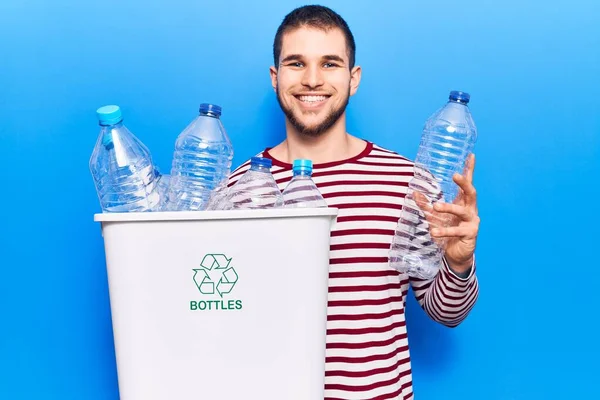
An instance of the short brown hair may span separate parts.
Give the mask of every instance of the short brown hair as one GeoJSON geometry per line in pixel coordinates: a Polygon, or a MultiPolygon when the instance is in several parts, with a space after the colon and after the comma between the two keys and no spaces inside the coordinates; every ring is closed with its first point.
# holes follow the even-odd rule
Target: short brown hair
{"type": "Polygon", "coordinates": [[[317,5],[310,5],[293,9],[284,19],[280,25],[275,36],[273,47],[274,66],[278,68],[282,45],[282,38],[285,33],[291,30],[304,26],[312,27],[324,30],[328,30],[334,28],[339,28],[345,36],[350,69],[354,68],[356,47],[354,38],[346,21],[338,14],[329,8],[317,5]]]}

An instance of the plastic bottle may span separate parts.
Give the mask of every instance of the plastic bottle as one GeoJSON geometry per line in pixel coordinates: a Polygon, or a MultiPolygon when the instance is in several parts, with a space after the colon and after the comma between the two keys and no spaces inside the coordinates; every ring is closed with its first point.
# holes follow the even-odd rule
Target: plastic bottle
{"type": "Polygon", "coordinates": [[[211,192],[206,208],[206,210],[221,210],[228,209],[228,202],[227,197],[229,189],[227,186],[226,182],[224,182],[221,184],[211,192]]]}
{"type": "Polygon", "coordinates": [[[429,206],[438,201],[452,203],[458,192],[458,187],[452,178],[455,173],[462,173],[467,156],[471,153],[477,138],[477,131],[468,106],[470,98],[468,93],[453,90],[449,96],[449,101],[426,121],[415,163],[415,174],[410,182],[389,254],[390,265],[399,271],[418,278],[431,279],[437,274],[442,263],[444,240],[432,240],[429,232],[432,227],[446,227],[449,223],[445,216],[423,211],[415,202],[415,190],[424,195],[429,206]]]}
{"type": "Polygon", "coordinates": [[[284,207],[289,208],[302,208],[327,207],[327,204],[312,178],[312,160],[299,159],[293,161],[293,177],[282,193],[284,201],[284,207]]]}
{"type": "Polygon", "coordinates": [[[155,169],[156,183],[158,190],[160,198],[160,202],[159,206],[157,210],[161,211],[165,208],[168,191],[170,180],[170,174],[162,174],[157,166],[155,164],[154,169],[155,169]]]}
{"type": "Polygon", "coordinates": [[[220,205],[219,209],[253,209],[278,208],[283,206],[283,196],[270,170],[272,163],[271,159],[259,157],[253,157],[251,160],[251,166],[229,190],[224,204],[220,205]]]}
{"type": "Polygon", "coordinates": [[[203,103],[199,109],[199,115],[181,132],[176,141],[170,177],[170,181],[167,200],[163,209],[169,211],[196,211],[205,209],[211,194],[215,189],[225,186],[229,175],[233,156],[233,149],[230,140],[220,119],[222,108],[216,105],[203,103]]]}
{"type": "Polygon", "coordinates": [[[89,162],[89,167],[92,175],[103,212],[140,212],[156,210],[160,201],[152,159],[148,149],[138,138],[125,127],[120,107],[113,105],[108,105],[99,108],[96,112],[101,129],[89,162]]]}

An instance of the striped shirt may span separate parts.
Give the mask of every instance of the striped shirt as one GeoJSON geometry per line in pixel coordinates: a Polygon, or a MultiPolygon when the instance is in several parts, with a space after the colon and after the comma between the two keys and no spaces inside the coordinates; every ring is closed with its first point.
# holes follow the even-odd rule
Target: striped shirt
{"type": "MultiPolygon", "coordinates": [[[[313,165],[313,179],[329,206],[340,209],[331,233],[326,355],[325,400],[413,399],[411,366],[405,317],[406,297],[410,284],[422,309],[434,320],[450,327],[458,325],[467,315],[474,305],[478,296],[478,285],[474,267],[466,278],[461,278],[452,273],[445,262],[440,271],[432,280],[412,279],[389,266],[388,254],[409,182],[413,176],[414,164],[406,158],[367,141],[365,149],[358,155],[346,160],[313,165]]],[[[292,165],[275,159],[266,150],[258,155],[273,160],[271,172],[282,191],[292,177],[292,165]]],[[[248,161],[232,172],[229,185],[233,185],[250,166],[248,161]]]]}

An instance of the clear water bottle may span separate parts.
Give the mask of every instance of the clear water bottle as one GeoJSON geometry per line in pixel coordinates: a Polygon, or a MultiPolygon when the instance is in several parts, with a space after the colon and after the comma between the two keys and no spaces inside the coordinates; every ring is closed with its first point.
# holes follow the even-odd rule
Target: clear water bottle
{"type": "Polygon", "coordinates": [[[259,157],[253,157],[251,160],[251,166],[229,190],[224,202],[218,209],[255,209],[278,208],[283,206],[283,196],[270,170],[272,163],[270,159],[259,157]]]}
{"type": "Polygon", "coordinates": [[[220,119],[222,110],[220,106],[206,103],[200,105],[199,114],[180,134],[176,140],[167,199],[163,209],[169,211],[197,211],[206,209],[211,194],[215,189],[225,186],[229,175],[233,156],[233,147],[220,119]]]}
{"type": "Polygon", "coordinates": [[[299,159],[293,161],[293,177],[282,193],[284,201],[284,207],[289,208],[300,208],[327,207],[327,204],[312,178],[312,161],[305,159],[299,159]]]}
{"type": "Polygon", "coordinates": [[[155,170],[156,182],[160,198],[160,201],[158,209],[159,211],[163,210],[166,204],[167,195],[169,186],[170,178],[170,174],[162,174],[157,166],[155,164],[154,168],[155,170]]]}
{"type": "Polygon", "coordinates": [[[429,234],[431,227],[446,227],[450,222],[444,218],[422,210],[415,200],[415,190],[423,195],[421,199],[427,202],[430,206],[439,201],[450,203],[456,198],[459,189],[452,178],[455,173],[462,173],[466,159],[473,149],[477,136],[477,131],[468,106],[470,98],[468,93],[453,90],[449,96],[449,101],[426,121],[415,163],[414,176],[410,182],[389,254],[390,265],[401,272],[417,278],[430,279],[436,275],[442,263],[444,240],[433,240],[429,234]]]}
{"type": "Polygon", "coordinates": [[[120,107],[113,105],[100,107],[97,111],[97,115],[101,129],[94,149],[89,162],[90,169],[103,212],[134,212],[155,211],[158,207],[160,199],[156,183],[156,175],[150,153],[145,145],[125,127],[120,107]]]}
{"type": "Polygon", "coordinates": [[[228,209],[228,204],[227,197],[229,189],[225,181],[216,188],[211,192],[206,209],[211,211],[216,210],[223,210],[228,209]]]}

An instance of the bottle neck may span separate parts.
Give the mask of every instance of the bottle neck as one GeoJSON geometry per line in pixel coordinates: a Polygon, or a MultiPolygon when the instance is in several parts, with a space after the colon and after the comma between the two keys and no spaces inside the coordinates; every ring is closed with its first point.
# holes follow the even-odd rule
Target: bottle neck
{"type": "Polygon", "coordinates": [[[113,132],[122,128],[124,123],[121,121],[117,123],[110,125],[100,125],[101,127],[102,143],[106,149],[110,150],[114,147],[113,136],[113,132]]]}
{"type": "Polygon", "coordinates": [[[294,171],[293,174],[294,178],[299,178],[297,179],[306,178],[311,178],[312,174],[311,172],[304,170],[300,170],[298,171],[294,171]]]}
{"type": "Polygon", "coordinates": [[[465,100],[455,99],[451,99],[447,102],[450,103],[452,103],[464,106],[468,106],[468,102],[464,101],[465,100]]]}
{"type": "Polygon", "coordinates": [[[114,129],[118,129],[122,127],[123,125],[123,121],[121,121],[115,124],[105,125],[100,124],[101,129],[101,132],[109,132],[113,130],[114,129]]]}
{"type": "Polygon", "coordinates": [[[209,111],[203,112],[205,111],[199,113],[200,116],[212,117],[213,118],[220,119],[220,115],[216,113],[211,111],[209,111]]]}
{"type": "Polygon", "coordinates": [[[266,173],[270,173],[270,168],[267,167],[263,165],[251,165],[250,170],[255,171],[266,173]]]}

